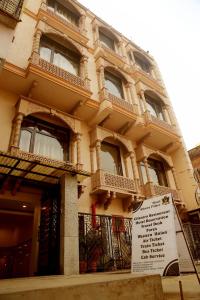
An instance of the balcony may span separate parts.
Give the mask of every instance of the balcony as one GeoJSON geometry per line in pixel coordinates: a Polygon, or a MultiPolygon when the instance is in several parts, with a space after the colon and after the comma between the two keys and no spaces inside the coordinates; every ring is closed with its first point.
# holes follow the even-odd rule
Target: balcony
{"type": "Polygon", "coordinates": [[[117,132],[121,134],[123,133],[124,134],[130,130],[131,130],[137,118],[138,114],[138,108],[136,103],[135,105],[123,99],[119,98],[112,94],[108,92],[107,88],[102,88],[99,93],[100,102],[100,106],[98,112],[95,117],[91,120],[91,124],[94,125],[98,125],[103,126],[108,129],[117,132]]]}
{"type": "Polygon", "coordinates": [[[89,87],[89,80],[86,78],[84,79],[72,74],[69,72],[55,65],[48,62],[40,57],[38,53],[34,52],[31,57],[30,62],[27,69],[27,76],[29,80],[36,84],[32,90],[32,97],[37,100],[48,105],[52,105],[57,108],[66,112],[71,112],[81,101],[84,102],[90,98],[91,94],[89,87]],[[67,101],[68,98],[71,101],[67,101]]]}
{"type": "Polygon", "coordinates": [[[112,174],[103,170],[97,170],[95,174],[93,174],[91,178],[92,184],[92,194],[101,194],[107,191],[111,191],[117,193],[117,197],[123,198],[131,195],[137,192],[136,191],[134,180],[123,176],[112,174]]]}
{"type": "Polygon", "coordinates": [[[183,201],[182,203],[181,197],[179,193],[176,189],[173,189],[169,187],[164,186],[156,185],[151,182],[149,182],[142,186],[142,191],[145,196],[146,197],[148,198],[149,197],[163,195],[170,193],[171,193],[175,204],[178,205],[182,205],[183,201]]]}
{"type": "Polygon", "coordinates": [[[39,57],[39,54],[35,53],[34,53],[32,58],[31,63],[39,68],[40,68],[46,72],[58,77],[61,78],[66,81],[70,84],[77,86],[81,88],[88,89],[88,87],[86,81],[85,81],[79,77],[72,74],[61,68],[54,65],[39,57]]]}
{"type": "Polygon", "coordinates": [[[105,88],[103,88],[100,92],[100,100],[102,101],[106,100],[110,101],[113,105],[113,108],[117,108],[117,107],[121,109],[126,110],[128,112],[130,112],[136,114],[138,113],[136,108],[135,106],[124,99],[118,97],[108,92],[109,91],[105,88]]]}
{"type": "Polygon", "coordinates": [[[103,45],[100,40],[96,40],[95,43],[95,56],[97,60],[100,57],[102,57],[113,64],[121,68],[123,68],[126,63],[123,57],[117,53],[113,50],[103,45]]]}
{"type": "MultiPolygon", "coordinates": [[[[39,19],[45,21],[50,26],[63,33],[67,34],[68,36],[84,46],[88,43],[88,38],[86,37],[86,33],[84,22],[80,22],[81,26],[77,26],[71,23],[57,14],[55,12],[48,8],[47,4],[43,2],[38,13],[38,17],[39,19]]],[[[83,19],[84,16],[79,17],[83,19]]]]}
{"type": "Polygon", "coordinates": [[[145,131],[144,136],[149,137],[147,138],[146,139],[147,143],[151,146],[165,152],[168,151],[169,153],[176,150],[179,146],[179,141],[180,137],[176,127],[166,122],[151,115],[149,111],[147,111],[143,114],[144,122],[144,127],[145,131]]]}
{"type": "Polygon", "coordinates": [[[156,116],[151,115],[149,112],[145,112],[144,117],[145,117],[146,125],[158,126],[159,127],[163,130],[166,130],[170,132],[170,133],[177,134],[176,128],[172,125],[168,123],[167,122],[155,117],[156,116]]]}
{"type": "Polygon", "coordinates": [[[142,83],[146,86],[149,87],[154,90],[158,92],[158,93],[165,94],[164,88],[163,87],[163,83],[159,80],[153,77],[151,74],[144,71],[140,68],[135,65],[132,65],[132,73],[134,80],[136,80],[137,83],[141,82],[142,83]]]}
{"type": "Polygon", "coordinates": [[[20,16],[24,0],[3,0],[1,1],[0,2],[0,21],[1,21],[6,25],[12,28],[14,28],[19,21],[20,16]]]}

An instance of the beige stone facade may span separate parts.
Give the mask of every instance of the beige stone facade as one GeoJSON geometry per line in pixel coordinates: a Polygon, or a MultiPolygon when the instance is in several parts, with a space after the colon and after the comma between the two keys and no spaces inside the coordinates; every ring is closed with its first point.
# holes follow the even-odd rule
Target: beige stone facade
{"type": "MultiPolygon", "coordinates": [[[[31,240],[28,262],[21,262],[27,267],[23,274],[30,275],[52,273],[77,274],[79,270],[79,254],[78,247],[81,229],[85,232],[81,217],[91,214],[91,231],[97,229],[98,220],[95,216],[108,216],[112,222],[111,226],[114,232],[122,232],[121,239],[126,239],[126,229],[114,230],[114,221],[131,218],[132,205],[151,196],[171,193],[183,219],[186,211],[196,208],[195,192],[196,186],[191,165],[174,113],[158,68],[153,57],[118,32],[76,1],[68,0],[58,1],[24,0],[19,2],[14,14],[6,4],[15,1],[4,1],[0,6],[0,40],[5,42],[1,43],[0,56],[0,184],[0,213],[11,220],[14,214],[16,226],[7,224],[3,230],[10,235],[12,230],[17,230],[18,237],[12,242],[12,247],[23,244],[24,240],[31,240]],[[20,214],[22,219],[27,217],[27,232],[22,233],[22,227],[17,218],[20,214]],[[58,259],[54,263],[51,257],[57,255],[58,259]],[[59,214],[59,223],[55,220],[59,214]],[[62,200],[54,201],[56,197],[62,200]],[[50,235],[45,235],[46,230],[50,235]]],[[[8,242],[0,238],[0,247],[9,250],[8,242]]],[[[21,274],[16,266],[14,277],[21,274]]]]}
{"type": "Polygon", "coordinates": [[[194,172],[194,177],[196,181],[197,184],[195,193],[196,203],[197,203],[196,208],[190,211],[189,214],[190,220],[192,223],[196,223],[200,224],[200,147],[199,145],[194,148],[189,150],[188,152],[191,160],[194,172]]]}

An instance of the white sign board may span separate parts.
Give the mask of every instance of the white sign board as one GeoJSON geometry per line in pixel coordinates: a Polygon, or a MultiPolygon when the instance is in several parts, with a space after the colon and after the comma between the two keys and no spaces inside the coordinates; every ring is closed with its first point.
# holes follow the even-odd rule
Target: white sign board
{"type": "Polygon", "coordinates": [[[162,275],[170,275],[170,271],[174,275],[179,275],[178,260],[178,256],[176,244],[176,236],[174,216],[174,209],[171,194],[167,194],[167,195],[155,197],[149,199],[138,203],[138,207],[135,207],[133,214],[132,241],[132,272],[147,273],[154,273],[162,275]]]}

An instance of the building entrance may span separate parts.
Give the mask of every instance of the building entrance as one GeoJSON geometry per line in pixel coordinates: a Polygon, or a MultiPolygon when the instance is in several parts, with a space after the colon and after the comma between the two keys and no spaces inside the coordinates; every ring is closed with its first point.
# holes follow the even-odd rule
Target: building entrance
{"type": "Polygon", "coordinates": [[[38,275],[44,275],[59,274],[59,260],[60,226],[60,209],[59,205],[60,201],[59,192],[60,190],[58,185],[39,186],[38,184],[23,183],[17,191],[13,191],[13,182],[10,180],[6,190],[2,187],[0,197],[0,279],[9,278],[24,277],[38,275]]]}

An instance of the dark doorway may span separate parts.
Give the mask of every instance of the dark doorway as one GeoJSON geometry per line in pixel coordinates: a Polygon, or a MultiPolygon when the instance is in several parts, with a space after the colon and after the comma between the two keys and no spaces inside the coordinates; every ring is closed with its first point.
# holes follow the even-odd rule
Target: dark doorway
{"type": "Polygon", "coordinates": [[[41,202],[41,213],[39,233],[39,246],[38,267],[38,275],[48,275],[59,274],[59,263],[60,241],[60,190],[59,186],[54,186],[45,190],[42,197],[41,202]]]}
{"type": "Polygon", "coordinates": [[[0,278],[4,278],[21,277],[29,276],[30,268],[30,264],[32,244],[33,220],[33,212],[31,207],[26,205],[23,202],[12,200],[5,199],[7,200],[0,200],[0,278]]]}

